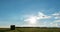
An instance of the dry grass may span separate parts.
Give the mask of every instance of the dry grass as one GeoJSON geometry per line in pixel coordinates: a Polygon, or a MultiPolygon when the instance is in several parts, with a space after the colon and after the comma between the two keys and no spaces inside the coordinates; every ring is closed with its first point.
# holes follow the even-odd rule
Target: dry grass
{"type": "Polygon", "coordinates": [[[32,28],[25,27],[27,28],[21,27],[19,28],[14,29],[16,30],[11,30],[8,28],[0,28],[0,32],[60,32],[60,28],[39,28],[35,27],[35,28],[30,27],[32,28]]]}

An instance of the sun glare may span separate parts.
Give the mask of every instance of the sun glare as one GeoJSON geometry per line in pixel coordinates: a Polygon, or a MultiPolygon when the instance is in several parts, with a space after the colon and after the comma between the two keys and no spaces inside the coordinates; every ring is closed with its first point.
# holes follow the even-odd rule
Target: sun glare
{"type": "Polygon", "coordinates": [[[36,24],[36,18],[34,17],[30,17],[29,20],[30,24],[36,24]]]}

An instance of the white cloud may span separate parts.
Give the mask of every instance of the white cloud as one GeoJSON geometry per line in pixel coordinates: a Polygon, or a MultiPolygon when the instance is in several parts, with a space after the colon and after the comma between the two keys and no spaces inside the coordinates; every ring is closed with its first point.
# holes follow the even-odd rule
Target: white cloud
{"type": "Polygon", "coordinates": [[[34,20],[38,19],[36,20],[40,19],[44,19],[51,18],[51,16],[48,16],[42,13],[43,12],[38,12],[38,15],[34,16],[31,16],[24,20],[24,21],[28,21],[29,20],[30,21],[31,19],[34,20]]]}
{"type": "Polygon", "coordinates": [[[39,12],[37,16],[37,19],[44,19],[51,18],[51,16],[48,16],[44,14],[41,12],[39,12]]]}
{"type": "Polygon", "coordinates": [[[50,24],[51,27],[60,27],[60,20],[56,20],[52,22],[50,24]]]}
{"type": "Polygon", "coordinates": [[[58,24],[54,22],[51,22],[50,25],[50,27],[58,27],[58,24]]]}
{"type": "MultiPolygon", "coordinates": [[[[52,17],[50,16],[48,16],[41,12],[38,12],[38,15],[34,16],[31,16],[23,20],[29,24],[29,25],[26,26],[40,26],[35,24],[38,24],[38,20],[44,19],[48,19],[52,17]]],[[[41,26],[45,26],[44,23],[43,25],[39,25],[41,26]]],[[[25,26],[24,24],[23,26],[25,26]]]]}
{"type": "Polygon", "coordinates": [[[60,27],[60,20],[56,20],[55,22],[57,23],[58,27],[60,27]]]}
{"type": "Polygon", "coordinates": [[[54,16],[55,19],[59,19],[60,17],[60,11],[59,13],[55,13],[51,15],[54,16]]]}
{"type": "Polygon", "coordinates": [[[60,22],[60,20],[55,20],[55,22],[60,22]]]}
{"type": "Polygon", "coordinates": [[[58,16],[60,15],[60,12],[56,13],[53,14],[51,15],[58,16]]]}
{"type": "Polygon", "coordinates": [[[53,17],[56,19],[60,19],[60,14],[59,13],[55,13],[50,16],[43,14],[45,13],[39,12],[38,13],[36,16],[30,16],[27,18],[23,20],[27,23],[29,24],[27,25],[21,25],[24,26],[30,26],[28,27],[32,26],[37,27],[35,26],[42,27],[59,27],[59,24],[58,24],[60,21],[60,20],[56,20],[50,23],[46,22],[41,23],[43,24],[40,23],[39,25],[38,20],[45,19],[49,19],[53,17]],[[33,25],[33,23],[34,23],[34,24],[33,25]],[[47,23],[48,23],[48,24],[47,25],[47,23]]]}

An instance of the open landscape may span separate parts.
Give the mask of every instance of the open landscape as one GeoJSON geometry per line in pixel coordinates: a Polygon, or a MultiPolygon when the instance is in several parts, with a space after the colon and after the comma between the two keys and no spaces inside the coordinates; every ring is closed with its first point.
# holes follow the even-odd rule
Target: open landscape
{"type": "Polygon", "coordinates": [[[10,28],[0,28],[0,32],[60,32],[60,28],[48,28],[42,27],[44,28],[36,27],[16,27],[15,30],[11,30],[10,28]]]}
{"type": "Polygon", "coordinates": [[[0,32],[60,32],[60,0],[0,0],[0,32]]]}

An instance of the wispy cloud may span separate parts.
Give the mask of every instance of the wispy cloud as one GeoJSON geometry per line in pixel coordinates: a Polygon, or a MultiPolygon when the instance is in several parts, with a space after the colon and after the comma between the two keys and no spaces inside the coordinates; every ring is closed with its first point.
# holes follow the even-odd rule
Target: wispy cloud
{"type": "Polygon", "coordinates": [[[51,18],[51,16],[48,16],[41,12],[38,12],[37,19],[44,19],[51,18]]]}
{"type": "MultiPolygon", "coordinates": [[[[38,20],[44,19],[48,19],[52,17],[50,16],[48,16],[41,12],[38,12],[36,16],[31,16],[23,20],[29,24],[30,25],[27,25],[26,26],[45,26],[47,25],[44,25],[46,22],[43,23],[43,25],[40,24],[40,25],[38,23],[37,24],[38,20]]],[[[23,25],[24,27],[25,25],[23,25]]]]}
{"type": "Polygon", "coordinates": [[[52,17],[53,15],[55,19],[60,19],[60,12],[52,14],[52,17]]]}
{"type": "Polygon", "coordinates": [[[56,20],[52,22],[50,24],[51,27],[60,27],[60,20],[56,20]]]}

